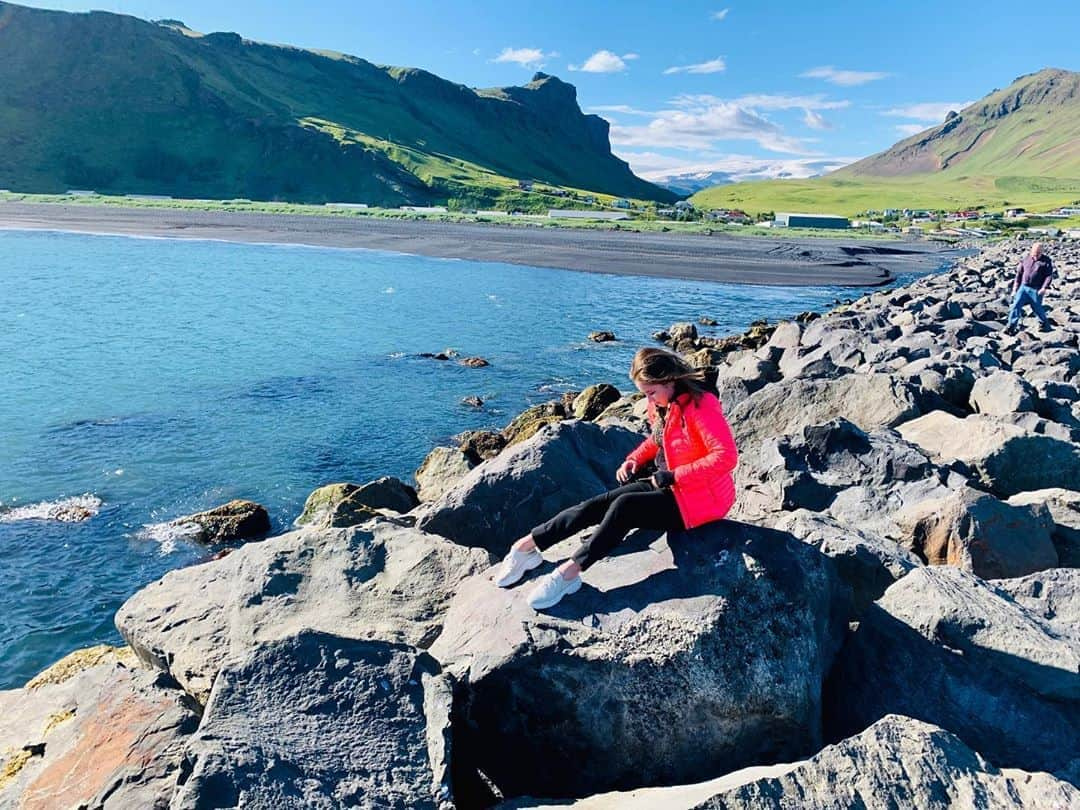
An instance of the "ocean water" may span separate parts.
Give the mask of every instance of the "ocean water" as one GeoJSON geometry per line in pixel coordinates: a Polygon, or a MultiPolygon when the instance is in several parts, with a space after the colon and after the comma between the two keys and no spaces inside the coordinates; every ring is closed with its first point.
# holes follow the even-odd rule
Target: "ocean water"
{"type": "Polygon", "coordinates": [[[626,372],[633,353],[658,329],[707,314],[721,323],[704,333],[739,332],[757,318],[779,319],[853,295],[851,289],[755,287],[601,275],[369,251],[12,231],[0,232],[0,493],[0,689],[15,687],[66,653],[89,644],[119,642],[112,615],[125,598],[171,569],[204,559],[208,550],[170,536],[154,524],[239,497],[266,504],[277,530],[286,530],[311,490],[325,483],[393,475],[408,479],[431,447],[466,429],[501,426],[524,407],[597,381],[632,390],[626,372]],[[478,370],[416,356],[448,348],[487,358],[493,365],[478,370]],[[85,522],[62,522],[54,514],[69,503],[97,513],[85,522]],[[585,337],[596,328],[615,331],[619,342],[593,345],[585,337]],[[460,404],[470,394],[486,400],[479,410],[460,404]]]}

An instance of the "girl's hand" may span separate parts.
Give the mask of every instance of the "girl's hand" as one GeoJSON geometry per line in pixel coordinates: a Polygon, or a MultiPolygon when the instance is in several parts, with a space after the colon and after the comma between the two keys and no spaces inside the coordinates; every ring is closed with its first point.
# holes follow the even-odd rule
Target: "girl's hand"
{"type": "Polygon", "coordinates": [[[662,470],[653,474],[652,479],[653,485],[658,489],[664,489],[669,488],[675,484],[675,474],[669,470],[662,470]]]}
{"type": "Polygon", "coordinates": [[[631,460],[627,460],[616,470],[616,479],[621,484],[626,484],[637,471],[637,463],[631,460]]]}

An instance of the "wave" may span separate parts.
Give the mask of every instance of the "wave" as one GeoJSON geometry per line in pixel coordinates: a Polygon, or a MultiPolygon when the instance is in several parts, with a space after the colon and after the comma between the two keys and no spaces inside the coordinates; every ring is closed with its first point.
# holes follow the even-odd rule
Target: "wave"
{"type": "Polygon", "coordinates": [[[157,542],[160,547],[160,552],[163,556],[171,553],[176,550],[177,542],[188,542],[199,533],[200,529],[199,525],[194,523],[187,523],[175,524],[171,522],[146,524],[134,535],[139,539],[157,542]]]}
{"type": "Polygon", "coordinates": [[[6,507],[0,504],[0,524],[27,520],[50,520],[62,522],[81,522],[98,514],[103,503],[99,497],[89,492],[79,496],[64,498],[16,507],[6,507]]]}

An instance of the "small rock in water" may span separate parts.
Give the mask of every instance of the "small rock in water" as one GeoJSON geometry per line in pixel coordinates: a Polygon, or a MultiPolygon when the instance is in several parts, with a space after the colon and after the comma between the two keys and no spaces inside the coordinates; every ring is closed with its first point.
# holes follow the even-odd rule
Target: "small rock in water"
{"type": "Polygon", "coordinates": [[[458,351],[449,348],[443,351],[434,353],[428,352],[420,353],[418,356],[422,358],[439,360],[440,361],[447,361],[458,356],[458,351]]]}
{"type": "Polygon", "coordinates": [[[471,368],[477,368],[489,366],[490,362],[484,358],[476,356],[478,357],[468,357],[461,360],[459,364],[471,368]]]}
{"type": "Polygon", "coordinates": [[[211,543],[253,539],[269,534],[271,528],[269,516],[264,507],[254,502],[243,500],[234,500],[228,503],[206,511],[179,518],[170,522],[169,526],[193,526],[198,528],[192,532],[191,539],[198,542],[211,543]]]}
{"type": "Polygon", "coordinates": [[[589,334],[588,339],[594,342],[600,343],[603,342],[611,342],[616,340],[616,337],[614,333],[610,331],[594,331],[589,334]]]}
{"type": "Polygon", "coordinates": [[[462,404],[476,408],[482,408],[485,402],[478,396],[473,395],[471,396],[467,396],[462,399],[462,404]]]}
{"type": "Polygon", "coordinates": [[[717,326],[718,322],[717,320],[707,316],[700,316],[698,320],[698,324],[705,326],[717,326]]]}

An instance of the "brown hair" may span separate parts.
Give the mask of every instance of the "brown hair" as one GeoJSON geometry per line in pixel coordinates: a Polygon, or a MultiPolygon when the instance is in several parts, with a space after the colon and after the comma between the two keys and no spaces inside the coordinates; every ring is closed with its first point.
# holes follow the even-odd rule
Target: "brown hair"
{"type": "Polygon", "coordinates": [[[637,351],[633,359],[629,375],[631,380],[645,384],[675,383],[677,392],[688,391],[696,400],[708,390],[705,380],[705,371],[690,366],[680,355],[658,348],[642,348],[637,351]]]}

